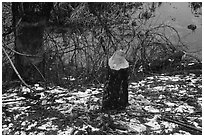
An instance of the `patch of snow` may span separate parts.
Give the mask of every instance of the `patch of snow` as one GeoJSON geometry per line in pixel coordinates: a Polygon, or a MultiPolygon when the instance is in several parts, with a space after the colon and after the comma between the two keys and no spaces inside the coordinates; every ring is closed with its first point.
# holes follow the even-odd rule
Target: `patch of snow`
{"type": "Polygon", "coordinates": [[[58,134],[61,135],[70,135],[71,133],[74,129],[73,127],[67,127],[65,130],[65,131],[58,130],[58,134]]]}
{"type": "Polygon", "coordinates": [[[198,98],[197,97],[198,101],[202,101],[202,97],[198,98]]]}
{"type": "Polygon", "coordinates": [[[149,100],[145,99],[140,102],[143,103],[145,105],[149,105],[151,102],[149,100]]]}
{"type": "Polygon", "coordinates": [[[102,93],[96,90],[91,92],[93,93],[91,94],[97,94],[102,93]]]}
{"type": "Polygon", "coordinates": [[[77,79],[73,78],[68,79],[71,81],[75,81],[77,79]]]}
{"type": "Polygon", "coordinates": [[[86,93],[88,94],[92,92],[92,90],[90,89],[86,89],[85,92],[86,93]]]}
{"type": "Polygon", "coordinates": [[[39,87],[41,85],[37,84],[34,84],[35,87],[39,87]]]}
{"type": "Polygon", "coordinates": [[[167,88],[172,88],[176,85],[166,85],[167,88]]]}
{"type": "Polygon", "coordinates": [[[190,73],[189,76],[195,77],[196,75],[194,73],[190,73]]]}
{"type": "Polygon", "coordinates": [[[3,125],[2,128],[7,128],[7,125],[3,125]]]}
{"type": "Polygon", "coordinates": [[[157,121],[158,115],[155,115],[154,118],[150,119],[147,120],[150,121],[144,124],[150,126],[153,130],[157,130],[161,128],[159,123],[157,121]]]}
{"type": "Polygon", "coordinates": [[[64,88],[63,90],[61,89],[56,88],[52,90],[49,90],[46,92],[51,93],[56,93],[57,94],[65,92],[64,88]]]}
{"type": "Polygon", "coordinates": [[[100,98],[93,98],[93,101],[96,102],[100,100],[100,98]]]}
{"type": "Polygon", "coordinates": [[[180,90],[179,92],[180,94],[184,94],[188,91],[184,90],[180,90]]]}
{"type": "Polygon", "coordinates": [[[129,85],[130,90],[131,89],[134,89],[138,87],[139,86],[134,85],[133,87],[133,85],[129,85]]]}
{"type": "Polygon", "coordinates": [[[129,84],[131,85],[137,85],[137,83],[136,82],[132,82],[132,83],[129,84]]]}
{"type": "Polygon", "coordinates": [[[155,113],[160,112],[159,110],[154,108],[155,107],[149,106],[145,106],[144,108],[146,111],[155,113]]]}
{"type": "Polygon", "coordinates": [[[171,111],[173,109],[169,108],[165,108],[166,113],[167,111],[171,111]]]}
{"type": "Polygon", "coordinates": [[[164,76],[160,76],[159,79],[163,81],[165,81],[169,80],[169,78],[164,76]]]}
{"type": "Polygon", "coordinates": [[[137,132],[141,132],[146,131],[146,126],[142,124],[137,125],[139,124],[131,124],[128,126],[132,129],[129,129],[132,130],[133,128],[133,130],[137,132]]]}
{"type": "Polygon", "coordinates": [[[50,130],[58,130],[58,126],[56,125],[51,125],[50,129],[51,128],[50,130]]]}
{"type": "Polygon", "coordinates": [[[26,121],[23,121],[21,124],[21,126],[25,126],[27,124],[26,121]]]}
{"type": "Polygon", "coordinates": [[[50,121],[58,119],[57,117],[53,117],[48,119],[50,120],[50,121]]]}
{"type": "Polygon", "coordinates": [[[174,82],[176,82],[180,80],[180,78],[178,77],[172,77],[170,80],[174,82]]]}
{"type": "Polygon", "coordinates": [[[34,123],[29,125],[28,126],[27,130],[31,130],[31,128],[36,126],[37,124],[37,122],[34,123]]]}
{"type": "Polygon", "coordinates": [[[152,90],[159,91],[163,91],[167,88],[163,86],[158,86],[153,88],[152,89],[152,90]]]}
{"type": "Polygon", "coordinates": [[[34,88],[37,90],[41,90],[40,91],[45,89],[42,87],[38,87],[40,86],[34,88]]]}
{"type": "Polygon", "coordinates": [[[44,131],[42,132],[37,133],[37,135],[45,135],[45,132],[44,131]]]}
{"type": "Polygon", "coordinates": [[[8,127],[11,128],[15,125],[13,123],[9,123],[8,127]]]}
{"type": "Polygon", "coordinates": [[[28,88],[24,86],[23,85],[22,90],[21,92],[25,92],[28,93],[32,91],[28,88]]]}
{"type": "Polygon", "coordinates": [[[166,98],[164,95],[161,95],[157,98],[161,99],[166,98]]]}
{"type": "Polygon", "coordinates": [[[184,113],[183,112],[193,113],[195,108],[191,106],[187,105],[189,104],[183,103],[185,104],[179,106],[175,109],[175,113],[176,112],[184,113]]]}
{"type": "Polygon", "coordinates": [[[131,104],[134,104],[136,102],[134,98],[130,97],[128,102],[131,104]]]}
{"type": "Polygon", "coordinates": [[[131,120],[130,118],[130,123],[139,123],[139,122],[136,118],[132,118],[131,120]]]}
{"type": "Polygon", "coordinates": [[[165,122],[167,121],[162,121],[161,124],[165,126],[163,127],[167,128],[165,130],[167,133],[173,131],[174,127],[175,129],[177,125],[173,123],[165,122]]]}
{"type": "Polygon", "coordinates": [[[145,99],[144,98],[144,96],[140,94],[135,98],[138,100],[140,99],[141,100],[145,99]]]}
{"type": "Polygon", "coordinates": [[[2,95],[2,99],[5,99],[13,97],[17,95],[17,93],[10,93],[12,94],[8,94],[2,95]]]}
{"type": "Polygon", "coordinates": [[[175,85],[172,87],[168,89],[172,90],[177,91],[179,90],[179,87],[175,85]]]}
{"type": "Polygon", "coordinates": [[[68,78],[67,77],[63,77],[62,80],[67,80],[68,78]]]}
{"type": "Polygon", "coordinates": [[[153,77],[148,77],[145,79],[153,80],[155,78],[153,77]]]}
{"type": "Polygon", "coordinates": [[[182,130],[179,130],[179,134],[180,133],[184,135],[192,135],[190,133],[182,130]]]}
{"type": "Polygon", "coordinates": [[[85,92],[77,91],[79,92],[75,92],[71,94],[81,98],[82,97],[84,97],[91,96],[85,92]]]}
{"type": "Polygon", "coordinates": [[[135,95],[131,94],[129,94],[129,98],[131,99],[135,97],[135,95]]]}
{"type": "Polygon", "coordinates": [[[197,122],[193,122],[193,125],[197,128],[201,128],[197,122]]]}
{"type": "Polygon", "coordinates": [[[78,100],[74,100],[73,103],[78,104],[83,104],[87,102],[87,100],[85,99],[82,99],[78,100]]]}
{"type": "Polygon", "coordinates": [[[98,88],[99,91],[103,91],[103,89],[102,88],[98,88]]]}
{"type": "Polygon", "coordinates": [[[26,132],[24,131],[20,131],[20,135],[26,135],[26,132]]]}
{"type": "Polygon", "coordinates": [[[191,81],[193,84],[197,82],[199,80],[195,79],[191,79],[191,81]]]}
{"type": "Polygon", "coordinates": [[[66,103],[66,101],[64,101],[64,100],[60,98],[61,99],[55,100],[57,103],[66,103]]]}
{"type": "Polygon", "coordinates": [[[137,83],[139,84],[143,84],[143,86],[145,82],[146,84],[146,80],[142,80],[137,83]]]}
{"type": "Polygon", "coordinates": [[[148,81],[147,84],[151,84],[155,82],[153,81],[148,81]]]}
{"type": "Polygon", "coordinates": [[[8,108],[11,110],[25,110],[31,107],[32,106],[22,107],[24,106],[20,107],[16,107],[8,108]]]}

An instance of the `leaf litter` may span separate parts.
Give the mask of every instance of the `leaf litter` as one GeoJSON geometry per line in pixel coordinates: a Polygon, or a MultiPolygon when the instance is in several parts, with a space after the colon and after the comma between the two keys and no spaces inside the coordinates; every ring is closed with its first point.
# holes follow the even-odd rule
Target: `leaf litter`
{"type": "Polygon", "coordinates": [[[60,87],[59,86],[46,89],[35,83],[34,88],[39,92],[34,94],[40,95],[40,98],[35,100],[22,95],[22,93],[30,94],[31,90],[23,86],[8,90],[2,94],[2,134],[5,135],[81,135],[104,135],[108,134],[119,135],[133,135],[137,134],[146,135],[152,134],[165,135],[190,135],[194,134],[198,135],[202,135],[202,76],[197,76],[193,74],[186,75],[188,76],[183,75],[165,76],[167,75],[151,76],[137,82],[130,82],[128,87],[129,93],[129,101],[130,105],[124,110],[119,111],[113,110],[107,112],[103,112],[100,110],[102,103],[102,97],[104,85],[98,86],[92,85],[71,90],[60,87]]]}

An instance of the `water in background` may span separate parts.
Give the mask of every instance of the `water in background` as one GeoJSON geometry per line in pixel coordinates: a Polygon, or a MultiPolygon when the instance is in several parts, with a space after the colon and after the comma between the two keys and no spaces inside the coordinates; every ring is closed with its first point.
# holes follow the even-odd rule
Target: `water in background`
{"type": "Polygon", "coordinates": [[[157,9],[156,16],[155,18],[157,23],[167,23],[175,28],[179,33],[184,44],[188,46],[190,52],[199,51],[197,52],[196,52],[196,56],[198,56],[202,61],[202,15],[198,17],[195,17],[193,13],[192,15],[191,9],[188,2],[176,2],[172,3],[168,2],[165,2],[157,9]],[[189,24],[191,24],[195,25],[198,27],[193,31],[187,28],[189,24]]]}

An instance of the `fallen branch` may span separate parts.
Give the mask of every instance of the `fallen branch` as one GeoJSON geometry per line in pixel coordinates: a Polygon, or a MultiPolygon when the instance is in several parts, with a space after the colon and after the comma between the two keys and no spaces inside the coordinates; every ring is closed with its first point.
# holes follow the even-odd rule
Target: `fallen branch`
{"type": "Polygon", "coordinates": [[[181,126],[185,126],[184,127],[192,129],[202,133],[202,129],[194,127],[195,126],[188,125],[184,123],[177,120],[171,119],[164,116],[162,119],[162,120],[170,122],[177,124],[181,126]]]}

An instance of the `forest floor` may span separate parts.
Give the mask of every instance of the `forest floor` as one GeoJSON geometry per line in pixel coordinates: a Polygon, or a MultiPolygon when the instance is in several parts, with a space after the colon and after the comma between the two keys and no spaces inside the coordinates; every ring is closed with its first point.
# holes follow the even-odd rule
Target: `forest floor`
{"type": "Polygon", "coordinates": [[[202,135],[202,76],[197,76],[191,73],[188,75],[181,75],[167,76],[163,75],[151,76],[137,82],[129,82],[129,105],[125,110],[119,111],[114,110],[106,112],[100,112],[104,85],[79,86],[79,88],[70,90],[58,86],[45,89],[38,84],[34,86],[37,92],[33,97],[29,95],[30,89],[24,86],[17,87],[8,89],[2,93],[2,135],[9,135],[75,135],[80,134],[85,135],[89,134],[116,135],[134,135],[138,134],[143,135],[153,134],[164,135],[193,135],[202,135]]]}

